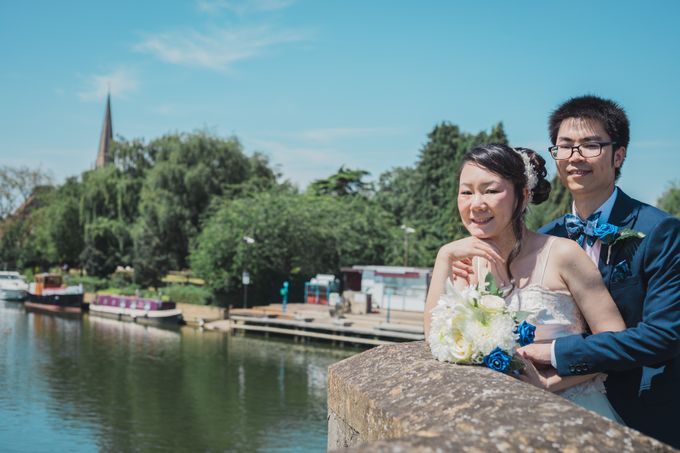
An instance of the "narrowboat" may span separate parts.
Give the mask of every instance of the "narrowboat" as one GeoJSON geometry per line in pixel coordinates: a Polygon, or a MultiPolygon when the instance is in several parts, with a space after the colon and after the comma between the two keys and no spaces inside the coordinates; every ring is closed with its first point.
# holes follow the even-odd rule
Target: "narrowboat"
{"type": "Polygon", "coordinates": [[[90,315],[102,316],[127,321],[131,321],[143,324],[160,324],[164,323],[177,324],[182,322],[182,315],[181,310],[177,309],[175,302],[168,302],[157,299],[134,296],[110,295],[106,294],[98,294],[93,302],[90,303],[89,309],[90,315]]]}

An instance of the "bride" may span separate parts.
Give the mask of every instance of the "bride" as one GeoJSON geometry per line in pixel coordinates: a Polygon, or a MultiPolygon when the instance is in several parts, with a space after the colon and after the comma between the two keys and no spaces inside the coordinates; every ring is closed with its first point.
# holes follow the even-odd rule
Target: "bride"
{"type": "MultiPolygon", "coordinates": [[[[511,309],[532,312],[529,322],[536,326],[535,342],[549,342],[559,337],[577,333],[625,330],[624,321],[603,282],[600,273],[586,253],[576,242],[530,231],[525,227],[524,216],[528,203],[537,204],[547,200],[551,185],[546,179],[545,160],[531,150],[492,144],[475,147],[463,157],[459,176],[458,207],[462,222],[471,236],[443,245],[437,255],[425,308],[424,327],[428,339],[432,311],[442,294],[453,263],[473,269],[469,281],[456,277],[452,282],[459,290],[482,279],[490,271],[506,294],[506,303],[511,309]]],[[[559,377],[554,370],[540,373],[528,362],[521,379],[558,394],[605,417],[621,421],[607,400],[603,383],[606,377],[601,374],[559,377]]]]}

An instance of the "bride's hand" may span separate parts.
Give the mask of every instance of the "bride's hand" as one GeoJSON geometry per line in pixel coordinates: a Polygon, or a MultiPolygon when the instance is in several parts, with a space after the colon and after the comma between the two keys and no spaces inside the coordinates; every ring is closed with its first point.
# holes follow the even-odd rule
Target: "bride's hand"
{"type": "Polygon", "coordinates": [[[466,238],[454,241],[444,245],[439,250],[437,258],[445,260],[448,263],[459,261],[472,263],[467,260],[476,256],[484,258],[490,262],[499,265],[505,262],[500,253],[499,249],[493,244],[485,240],[471,236],[466,238]]]}
{"type": "Polygon", "coordinates": [[[518,378],[523,381],[545,390],[550,390],[552,384],[551,380],[556,374],[556,370],[553,368],[538,370],[532,362],[526,359],[522,358],[525,366],[518,378]]]}

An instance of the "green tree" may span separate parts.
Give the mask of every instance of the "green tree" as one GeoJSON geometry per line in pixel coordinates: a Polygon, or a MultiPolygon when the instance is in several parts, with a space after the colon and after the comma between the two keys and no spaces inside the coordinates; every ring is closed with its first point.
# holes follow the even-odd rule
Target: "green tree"
{"type": "Polygon", "coordinates": [[[0,220],[4,219],[8,216],[14,213],[16,209],[25,204],[34,193],[39,186],[50,186],[52,183],[52,178],[50,174],[39,168],[33,169],[25,166],[17,167],[2,165],[0,168],[0,220]]]}
{"type": "Polygon", "coordinates": [[[141,140],[126,141],[119,140],[114,142],[111,150],[112,164],[84,173],[80,201],[81,235],[81,253],[79,258],[83,266],[90,274],[105,277],[119,265],[131,265],[134,254],[132,236],[132,228],[139,216],[141,191],[148,174],[155,164],[159,149],[154,142],[146,146],[141,140]]]}
{"type": "MultiPolygon", "coordinates": [[[[458,126],[445,122],[435,126],[428,136],[428,141],[420,152],[419,158],[414,168],[402,168],[393,170],[381,176],[376,201],[396,217],[399,222],[417,230],[411,239],[413,251],[410,255],[409,264],[431,267],[438,248],[445,243],[465,235],[466,233],[460,221],[456,201],[459,168],[463,155],[475,146],[485,143],[508,143],[502,124],[498,124],[492,128],[490,132],[483,131],[477,134],[462,133],[458,126]]],[[[403,250],[397,254],[399,247],[395,245],[387,260],[393,264],[403,263],[403,250]]]]}
{"type": "Polygon", "coordinates": [[[39,228],[44,222],[45,216],[39,214],[40,209],[45,203],[54,189],[51,185],[51,178],[50,174],[40,169],[32,169],[28,167],[14,167],[3,165],[0,169],[0,263],[7,268],[21,268],[29,266],[43,266],[47,264],[50,256],[54,256],[54,246],[47,241],[44,232],[39,228]],[[51,248],[48,250],[41,250],[41,245],[51,248]]]}
{"type": "Polygon", "coordinates": [[[249,197],[235,200],[224,199],[206,221],[205,227],[197,239],[191,257],[192,268],[196,274],[206,279],[211,289],[217,293],[228,296],[230,300],[240,301],[241,275],[244,270],[249,271],[253,281],[252,300],[262,303],[274,300],[283,281],[291,282],[291,300],[301,300],[303,282],[318,273],[338,273],[341,266],[357,264],[382,264],[395,232],[394,219],[375,203],[362,197],[343,197],[299,195],[292,192],[272,191],[253,194],[249,197]],[[243,239],[244,235],[255,239],[254,244],[248,244],[243,239]]]}
{"type": "Polygon", "coordinates": [[[224,196],[230,197],[254,190],[262,190],[276,185],[276,175],[269,167],[265,157],[257,154],[249,158],[245,155],[239,142],[234,138],[226,140],[201,132],[192,134],[168,135],[149,143],[148,148],[153,149],[154,165],[147,173],[140,195],[139,217],[133,233],[135,278],[138,282],[155,285],[168,270],[184,268],[188,265],[187,259],[191,243],[202,229],[202,219],[212,200],[224,196]]]}
{"type": "Polygon", "coordinates": [[[539,205],[530,205],[527,215],[526,220],[527,227],[532,230],[536,230],[546,224],[571,211],[572,198],[569,192],[556,175],[551,182],[551,190],[549,199],[539,205]]]}
{"type": "Polygon", "coordinates": [[[670,213],[676,217],[680,217],[680,182],[673,182],[665,192],[661,195],[657,201],[657,206],[658,208],[670,213]]]}
{"type": "Polygon", "coordinates": [[[308,186],[308,192],[315,195],[349,196],[356,195],[366,195],[371,193],[373,189],[372,184],[363,181],[363,178],[370,175],[369,172],[359,169],[350,169],[342,165],[337,172],[327,178],[315,180],[308,186]]]}
{"type": "Polygon", "coordinates": [[[10,268],[40,267],[45,268],[50,264],[56,255],[55,244],[50,240],[48,232],[45,227],[49,221],[44,208],[48,206],[54,194],[55,189],[50,186],[40,186],[35,188],[33,194],[11,215],[0,223],[0,262],[10,268]]]}
{"type": "Polygon", "coordinates": [[[42,207],[32,216],[33,224],[33,241],[45,260],[51,264],[66,264],[70,266],[75,266],[79,264],[79,256],[84,246],[83,239],[83,228],[80,218],[80,209],[81,185],[75,177],[71,177],[55,190],[45,194],[45,199],[42,207]]]}
{"type": "Polygon", "coordinates": [[[117,266],[130,262],[129,253],[132,249],[132,240],[128,224],[118,219],[100,217],[85,226],[84,239],[84,248],[79,257],[83,267],[90,276],[106,277],[115,271],[117,266]]]}
{"type": "Polygon", "coordinates": [[[377,185],[377,190],[374,199],[380,206],[388,212],[392,213],[399,224],[403,223],[404,220],[411,203],[411,198],[416,189],[416,169],[409,167],[396,167],[380,175],[377,185]]]}

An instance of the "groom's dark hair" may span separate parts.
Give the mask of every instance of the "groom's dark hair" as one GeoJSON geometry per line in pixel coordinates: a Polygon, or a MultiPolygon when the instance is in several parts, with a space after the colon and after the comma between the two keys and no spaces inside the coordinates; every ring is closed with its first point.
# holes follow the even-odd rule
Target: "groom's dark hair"
{"type": "MultiPolygon", "coordinates": [[[[624,109],[614,101],[590,95],[571,98],[556,108],[549,118],[549,132],[553,146],[556,144],[558,132],[562,122],[569,118],[585,118],[600,121],[612,141],[616,142],[616,148],[621,147],[628,148],[630,138],[629,125],[629,121],[624,109]]],[[[615,169],[615,180],[618,180],[621,171],[620,167],[615,169]]],[[[612,163],[614,158],[612,154],[612,163]]]]}

